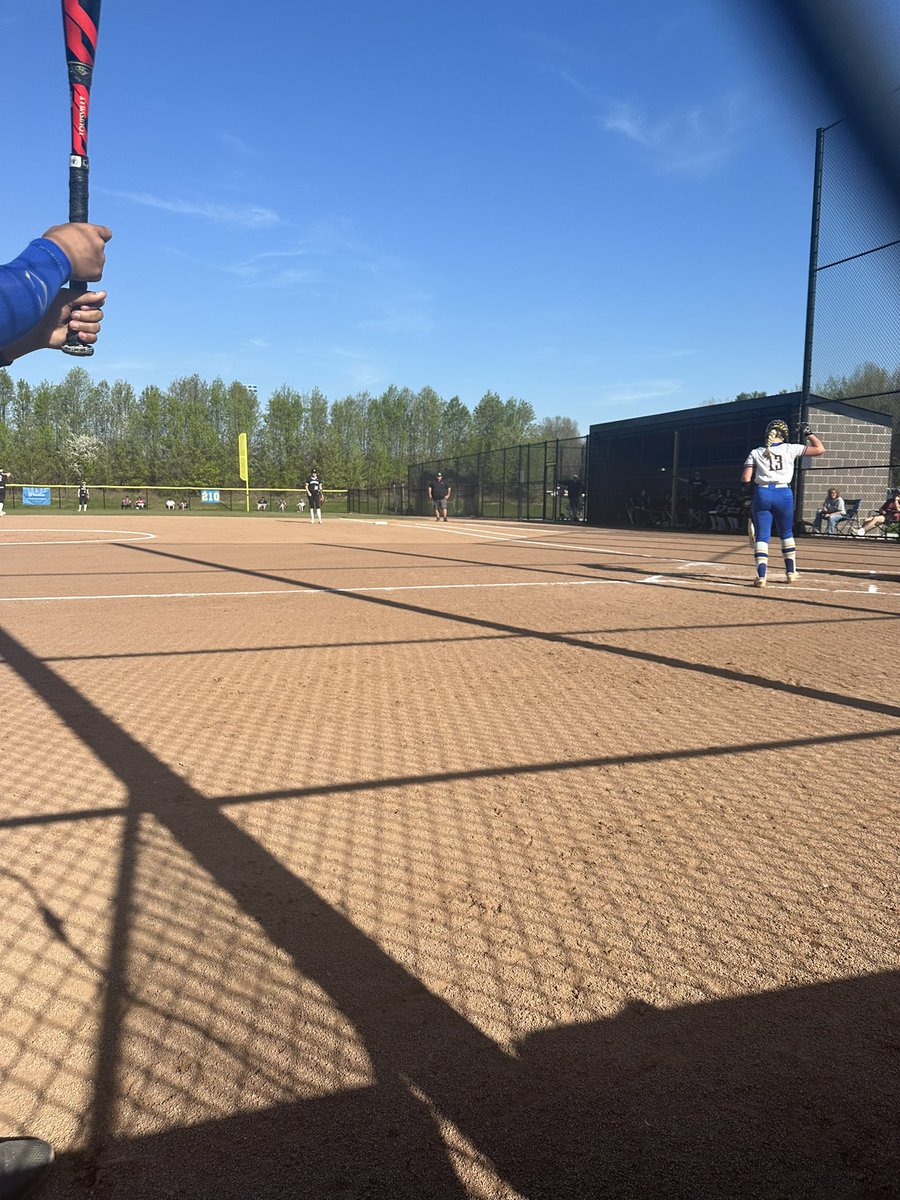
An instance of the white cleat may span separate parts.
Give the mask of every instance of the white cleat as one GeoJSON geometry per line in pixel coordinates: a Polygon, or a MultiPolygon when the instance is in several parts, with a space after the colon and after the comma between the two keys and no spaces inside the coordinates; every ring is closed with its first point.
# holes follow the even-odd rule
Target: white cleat
{"type": "Polygon", "coordinates": [[[766,587],[767,581],[765,577],[758,577],[752,582],[754,587],[762,589],[766,587]]]}
{"type": "Polygon", "coordinates": [[[786,572],[786,582],[789,584],[793,584],[798,580],[799,576],[799,572],[786,572]]]}

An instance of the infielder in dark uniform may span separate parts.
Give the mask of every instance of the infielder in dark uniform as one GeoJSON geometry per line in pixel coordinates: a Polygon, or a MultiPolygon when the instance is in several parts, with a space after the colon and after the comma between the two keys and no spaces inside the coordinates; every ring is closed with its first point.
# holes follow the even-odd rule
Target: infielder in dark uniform
{"type": "Polygon", "coordinates": [[[316,469],[313,469],[306,483],[306,492],[309,500],[310,516],[311,523],[315,523],[317,517],[319,523],[322,523],[321,505],[322,499],[322,486],[316,469]]]}
{"type": "Polygon", "coordinates": [[[452,489],[450,485],[444,482],[442,473],[438,472],[434,481],[429,487],[429,497],[433,503],[436,520],[446,522],[448,518],[447,513],[447,503],[450,497],[452,489]]]}

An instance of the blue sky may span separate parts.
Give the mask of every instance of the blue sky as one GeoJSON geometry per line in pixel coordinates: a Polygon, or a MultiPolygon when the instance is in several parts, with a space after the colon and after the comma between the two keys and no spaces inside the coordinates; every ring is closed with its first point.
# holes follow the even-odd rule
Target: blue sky
{"type": "MultiPolygon", "coordinates": [[[[571,415],[580,425],[686,407],[746,391],[794,388],[801,380],[815,128],[841,117],[790,75],[771,46],[740,19],[735,0],[631,0],[627,5],[585,0],[387,0],[377,5],[356,0],[258,0],[252,5],[181,0],[160,25],[160,7],[104,0],[91,113],[92,217],[114,228],[104,285],[110,294],[103,337],[87,368],[97,378],[126,378],[137,388],[192,373],[256,384],[263,400],[279,385],[322,389],[330,399],[396,384],[458,395],[472,407],[488,388],[531,401],[538,416],[571,415]]],[[[58,0],[30,0],[0,11],[9,93],[16,97],[2,201],[5,259],[67,213],[68,101],[58,0]]],[[[73,361],[49,352],[18,362],[13,373],[34,381],[61,378],[73,361]]]]}

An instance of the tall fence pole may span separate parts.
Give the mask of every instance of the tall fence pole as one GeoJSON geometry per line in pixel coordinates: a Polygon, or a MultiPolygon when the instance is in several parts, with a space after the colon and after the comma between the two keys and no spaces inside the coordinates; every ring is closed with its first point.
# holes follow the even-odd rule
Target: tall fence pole
{"type": "Polygon", "coordinates": [[[543,481],[542,504],[542,520],[546,521],[547,518],[548,464],[549,442],[545,441],[543,445],[543,481]]]}
{"type": "MultiPolygon", "coordinates": [[[[807,425],[811,390],[819,245],[825,135],[826,129],[822,126],[817,130],[814,175],[805,331],[803,370],[800,401],[800,425],[801,430],[807,425]]],[[[797,492],[796,512],[803,513],[804,472],[798,470],[796,488],[797,492]]]]}
{"type": "Polygon", "coordinates": [[[670,522],[673,529],[677,526],[678,520],[677,512],[678,494],[678,480],[680,445],[680,430],[676,429],[674,433],[673,443],[672,476],[670,508],[670,522]]]}

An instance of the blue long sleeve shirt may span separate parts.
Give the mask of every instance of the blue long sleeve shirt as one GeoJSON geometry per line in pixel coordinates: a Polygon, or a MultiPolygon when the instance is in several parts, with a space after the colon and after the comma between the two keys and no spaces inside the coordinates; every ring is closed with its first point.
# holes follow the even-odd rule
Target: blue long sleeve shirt
{"type": "Polygon", "coordinates": [[[54,297],[71,275],[71,265],[67,256],[57,244],[42,237],[31,242],[21,255],[6,265],[0,265],[0,349],[19,339],[41,320],[54,297]]]}

